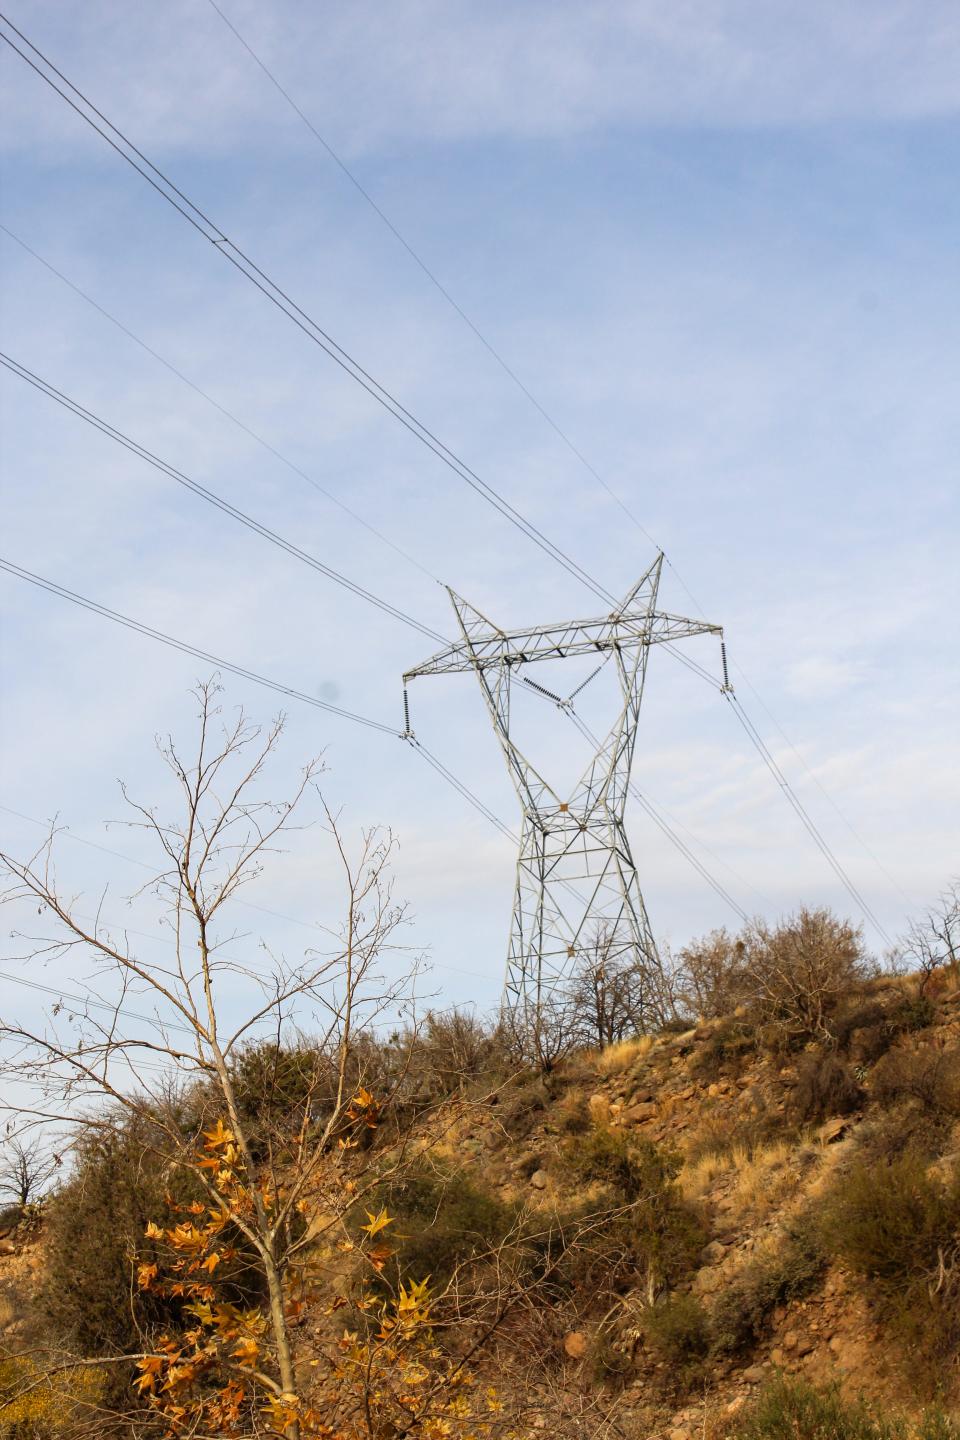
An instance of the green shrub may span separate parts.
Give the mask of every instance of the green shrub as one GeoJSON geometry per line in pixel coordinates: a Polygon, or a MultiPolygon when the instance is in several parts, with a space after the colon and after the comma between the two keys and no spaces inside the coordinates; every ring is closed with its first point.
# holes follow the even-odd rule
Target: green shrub
{"type": "Polygon", "coordinates": [[[939,1249],[949,1249],[960,1221],[960,1185],[945,1186],[929,1172],[926,1157],[911,1151],[882,1165],[857,1163],[840,1178],[824,1209],[820,1223],[821,1236],[831,1252],[844,1260],[853,1270],[867,1278],[900,1281],[935,1264],[939,1249]]]}
{"type": "Polygon", "coordinates": [[[872,1411],[863,1399],[849,1401],[842,1398],[837,1385],[820,1388],[798,1378],[777,1376],[766,1384],[753,1402],[742,1414],[733,1431],[736,1440],[900,1440],[906,1434],[902,1422],[872,1411]]]}
{"type": "Polygon", "coordinates": [[[784,1237],[783,1243],[776,1254],[751,1261],[732,1281],[715,1302],[711,1315],[712,1347],[717,1354],[738,1354],[752,1349],[767,1331],[774,1308],[809,1293],[821,1275],[825,1262],[816,1228],[805,1218],[797,1221],[784,1237]]]}
{"type": "Polygon", "coordinates": [[[660,1193],[674,1180],[681,1167],[680,1156],[662,1151],[648,1139],[631,1137],[627,1132],[597,1125],[587,1137],[568,1143],[564,1152],[567,1165],[575,1177],[585,1182],[599,1182],[611,1188],[627,1202],[633,1202],[642,1196],[660,1193]]]}
{"type": "MultiPolygon", "coordinates": [[[[707,1238],[700,1217],[682,1195],[675,1181],[682,1163],[679,1155],[663,1151],[647,1139],[632,1137],[622,1131],[597,1126],[588,1136],[568,1142],[563,1153],[569,1172],[583,1184],[598,1183],[606,1188],[611,1215],[592,1251],[584,1250],[579,1266],[578,1281],[584,1287],[600,1284],[606,1292],[631,1279],[639,1277],[650,1287],[672,1284],[690,1272],[707,1238]]],[[[585,1210],[598,1208],[587,1204],[585,1210]]]]}
{"type": "Polygon", "coordinates": [[[433,1289],[441,1288],[461,1263],[502,1243],[517,1226],[518,1212],[458,1174],[440,1175],[422,1169],[384,1184],[349,1217],[355,1231],[366,1221],[366,1211],[385,1206],[395,1219],[387,1237],[396,1252],[384,1272],[385,1283],[430,1277],[433,1289]]]}
{"type": "MultiPolygon", "coordinates": [[[[84,1133],[76,1147],[74,1173],[48,1203],[44,1227],[44,1263],[35,1306],[36,1318],[54,1341],[76,1354],[93,1357],[142,1351],[145,1338],[170,1324],[179,1315],[179,1303],[137,1288],[134,1279],[137,1264],[163,1261],[156,1244],[144,1235],[148,1222],[163,1223],[169,1218],[168,1198],[187,1204],[203,1194],[195,1177],[166,1165],[164,1137],[146,1118],[118,1117],[115,1124],[84,1133]]],[[[262,1295],[246,1241],[235,1231],[229,1237],[238,1254],[221,1267],[227,1298],[257,1303],[262,1295]]],[[[122,1365],[110,1368],[110,1384],[122,1388],[122,1365]]]]}
{"type": "Polygon", "coordinates": [[[872,1296],[877,1314],[894,1338],[908,1379],[916,1394],[928,1399],[948,1391],[948,1376],[960,1355],[960,1277],[956,1272],[960,1226],[960,1176],[945,1184],[929,1169],[928,1158],[922,1151],[910,1150],[884,1163],[859,1162],[839,1180],[824,1209],[819,1228],[826,1246],[873,1285],[872,1296]]]}
{"type": "Polygon", "coordinates": [[[960,1433],[956,1424],[942,1410],[929,1410],[911,1422],[870,1405],[862,1396],[855,1400],[843,1399],[837,1384],[819,1387],[799,1378],[779,1375],[768,1381],[751,1405],[742,1412],[732,1432],[733,1440],[958,1440],[960,1433]]]}
{"type": "Polygon", "coordinates": [[[927,1029],[935,1018],[935,1007],[929,997],[922,995],[903,995],[893,1003],[877,999],[843,1012],[830,1020],[830,1033],[838,1051],[861,1063],[873,1064],[883,1057],[899,1037],[927,1029]]]}
{"type": "Polygon", "coordinates": [[[738,1072],[757,1052],[757,1034],[755,1022],[745,1016],[734,1015],[726,1018],[698,1045],[689,1066],[690,1077],[701,1080],[715,1080],[725,1074],[738,1072]]]}
{"type": "Polygon", "coordinates": [[[642,1319],[642,1329],[645,1343],[658,1357],[667,1361],[682,1385],[687,1384],[702,1368],[702,1363],[710,1351],[711,1339],[709,1317],[701,1304],[693,1295],[681,1293],[666,1297],[644,1311],[642,1319]]]}

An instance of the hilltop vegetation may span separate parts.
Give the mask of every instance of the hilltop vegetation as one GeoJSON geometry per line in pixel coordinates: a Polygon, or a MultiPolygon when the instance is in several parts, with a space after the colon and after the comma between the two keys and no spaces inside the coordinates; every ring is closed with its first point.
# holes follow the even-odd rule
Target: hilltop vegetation
{"type": "MultiPolygon", "coordinates": [[[[749,996],[751,954],[729,942],[737,1006],[730,1012],[593,1049],[572,1045],[546,1069],[524,1062],[513,1036],[462,1013],[429,1016],[421,1029],[362,1044],[350,1090],[361,1097],[328,1160],[351,1199],[333,1224],[305,1216],[292,1334],[305,1433],[359,1435],[577,1434],[782,1436],[950,1436],[960,1374],[960,992],[955,971],[871,976],[843,944],[844,984],[771,999],[768,979],[749,996]]],[[[224,1347],[203,1318],[261,1314],[270,1297],[242,1234],[189,1224],[204,1208],[189,1174],[168,1174],[150,1131],[120,1115],[80,1147],[70,1179],[10,1231],[4,1268],[4,1394],[12,1395],[45,1373],[36,1354],[55,1352],[67,1368],[0,1413],[0,1434],[15,1437],[187,1433],[201,1401],[217,1435],[273,1433],[251,1407],[243,1343],[266,1344],[239,1324],[224,1347]],[[94,1372],[68,1368],[72,1359],[150,1352],[165,1357],[152,1372],[140,1360],[94,1372]],[[178,1397],[173,1408],[151,1374],[178,1397]]],[[[295,1046],[250,1046],[235,1062],[236,1090],[256,1156],[265,1158],[319,1101],[315,1078],[327,1058],[304,1037],[295,1046]]],[[[236,1163],[212,1093],[199,1086],[175,1099],[180,1122],[229,1196],[253,1181],[236,1163]]],[[[857,937],[823,915],[803,916],[771,937],[777,955],[798,938],[857,937]]],[[[725,946],[714,936],[705,945],[715,959],[725,946]]]]}
{"type": "Polygon", "coordinates": [[[488,1023],[468,1010],[414,1016],[406,977],[386,984],[378,968],[404,918],[389,889],[390,836],[368,831],[354,852],[324,805],[329,848],[343,881],[344,920],[324,951],[255,971],[223,950],[224,916],[321,771],[308,766],[292,803],[272,804],[258,790],[282,727],[219,726],[215,686],[200,687],[200,740],[192,762],[164,745],[180,811],[134,808],[159,847],[161,868],[152,886],[169,916],[173,958],[146,961],[101,924],[92,929],[58,888],[48,848],[27,864],[5,857],[13,892],[58,925],[63,953],[85,952],[122,998],[34,1031],[6,1022],[10,1073],[35,1086],[60,1082],[74,1106],[74,1136],[51,1157],[26,1116],[5,1150],[8,1207],[0,1219],[0,1440],[272,1436],[292,1440],[518,1440],[547,1430],[563,1440],[691,1440],[695,1433],[734,1440],[951,1440],[960,1393],[960,913],[956,890],[911,930],[900,958],[878,968],[855,927],[820,908],[711,935],[673,957],[635,956],[598,928],[566,990],[488,1023]]]}

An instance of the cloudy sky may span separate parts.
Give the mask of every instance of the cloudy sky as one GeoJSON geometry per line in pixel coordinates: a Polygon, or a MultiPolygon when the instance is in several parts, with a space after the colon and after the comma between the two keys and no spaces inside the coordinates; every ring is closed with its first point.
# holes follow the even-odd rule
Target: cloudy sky
{"type": "MultiPolygon", "coordinates": [[[[886,931],[892,936],[957,870],[960,15],[936,0],[468,3],[218,0],[223,11],[422,262],[422,268],[265,76],[208,0],[87,4],[14,0],[12,22],[348,351],[491,485],[609,590],[618,594],[666,551],[664,607],[722,623],[745,708],[886,931]],[[494,350],[585,459],[588,469],[496,359],[494,350]],[[423,271],[427,268],[481,333],[482,342],[423,271]]],[[[2,54],[3,351],[211,490],[432,629],[452,635],[450,584],[498,623],[513,625],[597,613],[598,602],[391,419],[226,263],[5,45],[2,54]]],[[[3,371],[3,558],[233,663],[321,699],[400,728],[402,673],[436,647],[222,515],[3,371]]],[[[1,574],[3,848],[24,854],[56,813],[68,829],[59,846],[60,877],[70,891],[160,945],[155,916],[127,902],[150,856],[122,819],[117,779],[162,808],[172,801],[152,746],[156,734],[192,735],[194,705],[188,690],[210,668],[1,574]]],[[[411,903],[405,942],[434,966],[426,983],[445,1003],[498,1001],[504,960],[514,856],[506,840],[393,735],[380,735],[293,700],[271,787],[281,796],[299,767],[322,750],[328,769],[323,786],[349,834],[380,823],[398,839],[396,891],[411,903]]],[[[652,659],[634,778],[740,906],[772,918],[803,903],[826,903],[862,919],[716,692],[663,653],[652,659]]],[[[275,914],[237,913],[238,944],[297,954],[340,903],[329,846],[318,829],[294,839],[249,897],[275,914]]],[[[412,705],[419,737],[513,827],[518,806],[470,676],[419,681],[412,705]]],[[[672,945],[737,918],[640,811],[629,824],[654,931],[672,945]]],[[[572,777],[583,758],[573,731],[534,703],[517,716],[549,776],[572,777]]],[[[267,721],[283,702],[254,684],[226,674],[224,703],[267,721]]],[[[33,973],[43,984],[81,986],[89,975],[76,961],[33,973]]],[[[48,1004],[41,992],[9,986],[4,997],[26,1017],[48,1004]]],[[[690,655],[718,674],[717,646],[691,643],[690,655]]]]}

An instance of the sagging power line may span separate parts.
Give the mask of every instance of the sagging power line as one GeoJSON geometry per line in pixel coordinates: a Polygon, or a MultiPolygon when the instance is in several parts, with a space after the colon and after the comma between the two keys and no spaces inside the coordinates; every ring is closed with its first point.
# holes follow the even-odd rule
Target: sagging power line
{"type": "MultiPolygon", "coordinates": [[[[194,229],[212,243],[224,257],[399,422],[538,547],[605,601],[615,603],[612,595],[474,471],[347,352],[236,245],[77,88],[15,25],[2,15],[0,20],[32,53],[33,58],[0,28],[0,35],[25,63],[163,197],[194,229]]],[[[806,810],[784,777],[778,781],[799,816],[804,817],[806,810]]],[[[839,861],[829,852],[831,866],[839,875],[839,861]]],[[[875,917],[865,908],[866,917],[876,924],[875,917]]],[[[748,729],[751,743],[758,743],[748,729]]]]}
{"type": "Polygon", "coordinates": [[[0,365],[160,472],[232,518],[264,539],[378,609],[434,640],[443,641],[440,634],[392,604],[373,593],[283,537],[155,454],[5,353],[0,352],[0,365]]]}
{"type": "Polygon", "coordinates": [[[0,36],[16,54],[131,166],[203,238],[318,347],[439,460],[554,561],[603,600],[612,602],[614,597],[464,461],[365,368],[275,282],[110,121],[6,16],[0,14],[0,27],[5,26],[32,52],[33,58],[1,27],[0,36]]]}
{"type": "MultiPolygon", "coordinates": [[[[473,334],[503,372],[525,397],[584,469],[605,490],[640,533],[663,554],[665,562],[702,617],[703,609],[669,556],[595,466],[538,398],[417,251],[403,232],[370,193],[325,136],[319,130],[246,37],[215,0],[207,0],[210,5],[280,95],[366,203],[413,261],[431,285],[473,334]]],[[[772,715],[738,663],[737,670],[779,733],[848,831],[872,862],[909,905],[912,901],[851,823],[772,715]]]]}

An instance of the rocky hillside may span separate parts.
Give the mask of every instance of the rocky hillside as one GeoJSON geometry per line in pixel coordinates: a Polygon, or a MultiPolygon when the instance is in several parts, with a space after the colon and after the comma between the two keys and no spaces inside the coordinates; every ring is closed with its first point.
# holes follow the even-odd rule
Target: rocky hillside
{"type": "MultiPolygon", "coordinates": [[[[950,1413],[960,1400],[960,991],[943,974],[926,981],[881,979],[850,996],[819,1043],[802,1044],[739,1013],[691,1028],[570,1055],[546,1075],[529,1070],[458,1092],[437,1115],[430,1174],[444,1177],[439,1190],[399,1186],[389,1195],[410,1270],[443,1272],[445,1249],[500,1224],[553,1225],[559,1215],[585,1214],[596,1197],[623,1197],[623,1219],[611,1219],[553,1297],[556,1323],[541,1326],[535,1354],[515,1365],[522,1332],[509,1320],[479,1363],[485,1379],[524,1390],[522,1434],[545,1428],[675,1440],[733,1432],[778,1371],[911,1416],[934,1404],[950,1413]]],[[[9,1230],[0,1242],[0,1333],[7,1354],[23,1346],[44,1268],[44,1225],[36,1219],[9,1230]]],[[[300,1366],[314,1363],[309,1333],[298,1336],[300,1366]]]]}

